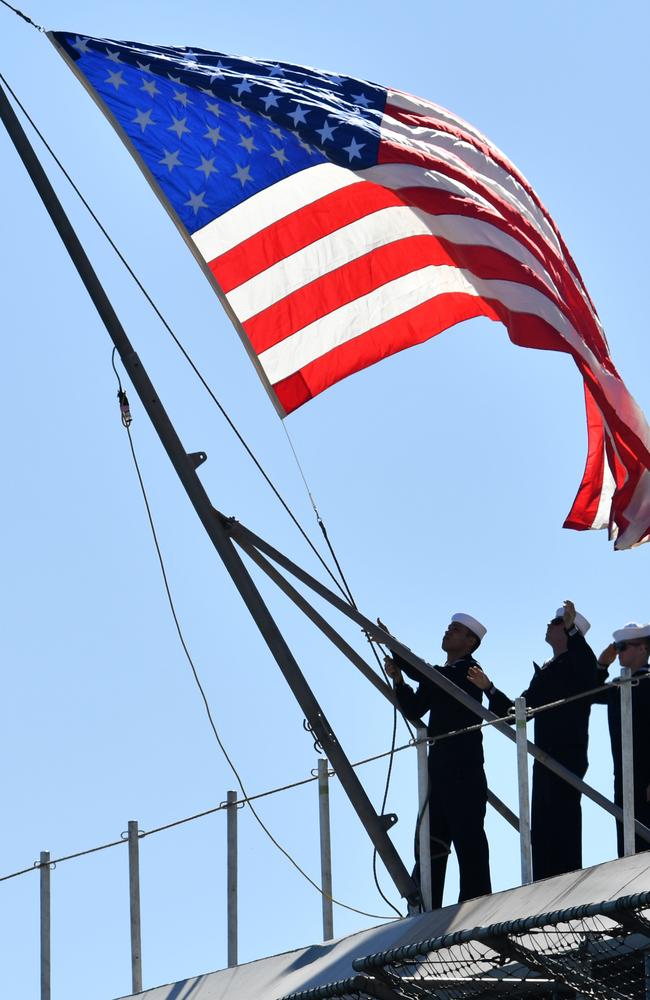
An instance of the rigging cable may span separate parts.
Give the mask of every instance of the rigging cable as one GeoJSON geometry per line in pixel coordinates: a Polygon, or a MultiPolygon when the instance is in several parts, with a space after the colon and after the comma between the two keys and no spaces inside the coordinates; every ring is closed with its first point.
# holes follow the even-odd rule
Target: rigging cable
{"type": "Polygon", "coordinates": [[[394,919],[394,918],[367,912],[354,907],[324,893],[321,887],[307,874],[290,854],[277,840],[263,821],[257,811],[251,804],[239,773],[222,741],[212,715],[209,703],[185,639],[177,614],[146,490],[136,454],[130,427],[130,412],[127,419],[125,413],[128,403],[115,362],[116,347],[112,349],[111,361],[118,383],[118,396],[123,425],[127,432],[131,454],[142,494],[167,597],[176,630],[202,700],[214,737],[242,792],[256,821],[272,843],[304,878],[322,895],[327,895],[333,903],[353,912],[376,919],[394,919]]]}
{"type": "MultiPolygon", "coordinates": [[[[159,319],[177,347],[262,476],[293,522],[329,576],[341,593],[356,610],[357,605],[330,540],[326,526],[317,507],[286,425],[282,420],[282,425],[313,508],[316,519],[341,579],[342,585],[333,573],[312,541],[221,403],[186,349],[132,268],[31,116],[1,72],[0,79],[87,211],[159,319]]],[[[376,644],[370,636],[365,634],[381,673],[387,679],[376,644]]],[[[388,768],[382,808],[383,813],[389,790],[392,768],[392,757],[388,768]]],[[[378,892],[386,900],[376,875],[376,849],[373,853],[373,874],[378,892]]],[[[395,741],[397,714],[394,708],[393,719],[393,745],[395,741]]],[[[413,732],[407,721],[403,720],[412,739],[413,732]]],[[[32,23],[25,15],[20,15],[32,23]]],[[[7,6],[6,0],[0,0],[7,6]]]]}
{"type": "MultiPolygon", "coordinates": [[[[359,610],[335,551],[330,541],[326,526],[320,514],[300,461],[295,447],[285,422],[282,420],[282,425],[313,509],[316,519],[345,588],[350,603],[354,609],[359,610]]],[[[393,703],[393,715],[391,748],[392,752],[389,759],[385,784],[380,811],[380,815],[384,814],[389,793],[393,764],[393,755],[396,742],[397,730],[397,706],[393,703]]],[[[387,683],[390,682],[378,651],[385,655],[385,650],[380,642],[375,642],[369,634],[364,632],[377,664],[387,683]]],[[[395,905],[386,897],[379,882],[377,870],[377,847],[373,848],[372,865],[373,878],[378,892],[384,901],[400,916],[402,915],[395,905]]],[[[414,733],[406,718],[401,716],[411,739],[415,738],[414,733]]]]}
{"type": "Polygon", "coordinates": [[[329,567],[247,442],[170,325],[94,211],[73,179],[4,76],[0,72],[0,80],[6,88],[32,128],[115,253],[162,324],[248,455],[327,573],[346,600],[350,599],[344,588],[329,567]]]}
{"type": "MultiPolygon", "coordinates": [[[[231,805],[244,805],[251,801],[273,795],[318,781],[317,774],[240,799],[235,803],[222,802],[219,805],[147,830],[140,830],[139,834],[143,837],[166,831],[226,809],[231,805]]],[[[620,679],[616,678],[587,692],[541,706],[530,712],[538,712],[577,700],[579,698],[620,687],[620,679]]],[[[50,861],[51,865],[85,856],[116,846],[122,846],[125,842],[123,838],[55,858],[50,861]]],[[[354,768],[388,757],[405,750],[413,748],[414,741],[352,763],[354,768]]],[[[32,866],[0,876],[0,882],[7,881],[31,872],[41,866],[36,861],[32,866]]],[[[427,738],[427,744],[431,745],[447,737],[460,735],[473,731],[477,728],[472,726],[451,732],[442,737],[427,738]]],[[[483,726],[493,725],[497,722],[513,722],[512,714],[481,724],[483,726]]],[[[650,681],[650,673],[637,679],[634,683],[638,684],[644,681],[650,681]]]]}
{"type": "Polygon", "coordinates": [[[7,0],[0,0],[2,4],[26,22],[35,28],[41,33],[45,32],[45,28],[35,22],[27,15],[7,2],[7,0]]]}

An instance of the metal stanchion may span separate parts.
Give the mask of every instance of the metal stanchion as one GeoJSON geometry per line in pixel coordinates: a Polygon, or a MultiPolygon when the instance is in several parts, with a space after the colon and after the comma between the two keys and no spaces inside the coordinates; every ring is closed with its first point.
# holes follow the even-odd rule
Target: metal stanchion
{"type": "Polygon", "coordinates": [[[40,852],[40,948],[41,1000],[51,1000],[51,904],[50,881],[50,852],[40,852]]]}
{"type": "Polygon", "coordinates": [[[418,783],[418,805],[419,827],[418,840],[420,883],[420,890],[424,909],[428,911],[432,909],[430,827],[429,812],[429,780],[427,730],[426,726],[417,724],[416,727],[418,783]]]}
{"type": "Polygon", "coordinates": [[[329,791],[329,784],[328,761],[320,757],[317,763],[318,775],[320,844],[322,904],[323,940],[328,941],[334,938],[333,923],[332,878],[329,791]]]}
{"type": "Polygon", "coordinates": [[[237,826],[237,792],[231,789],[227,794],[227,917],[227,964],[230,969],[238,964],[238,849],[237,826]]]}
{"type": "Polygon", "coordinates": [[[634,761],[631,672],[629,668],[622,668],[621,673],[620,693],[621,705],[621,743],[622,765],[623,821],[623,836],[624,856],[635,854],[634,804],[634,761]]]}
{"type": "Polygon", "coordinates": [[[527,745],[527,727],[526,704],[525,698],[521,697],[514,700],[515,716],[517,759],[520,847],[522,884],[529,884],[532,880],[532,859],[528,768],[527,745]]]}
{"type": "Polygon", "coordinates": [[[141,924],[140,900],[139,857],[138,821],[128,821],[129,884],[130,900],[130,926],[131,946],[132,992],[137,993],[142,991],[141,924]]]}

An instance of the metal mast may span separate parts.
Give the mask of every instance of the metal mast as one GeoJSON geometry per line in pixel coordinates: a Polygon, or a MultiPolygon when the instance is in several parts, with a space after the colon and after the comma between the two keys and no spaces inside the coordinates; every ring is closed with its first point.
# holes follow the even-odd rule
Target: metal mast
{"type": "Polygon", "coordinates": [[[401,896],[415,904],[419,902],[419,891],[386,832],[396,818],[379,816],[375,810],[279,629],[223,525],[223,518],[213,506],[196,472],[197,467],[205,460],[205,453],[187,453],[87,256],[3,90],[0,85],[0,116],[100,316],[141,401],[196,512],[294,695],[401,896]]]}

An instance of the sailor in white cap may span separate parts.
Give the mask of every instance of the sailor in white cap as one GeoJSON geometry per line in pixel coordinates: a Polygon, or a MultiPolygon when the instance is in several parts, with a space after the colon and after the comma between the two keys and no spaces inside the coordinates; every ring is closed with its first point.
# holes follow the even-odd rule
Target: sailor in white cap
{"type": "MultiPolygon", "coordinates": [[[[531,809],[531,827],[533,878],[537,880],[582,868],[582,826],[580,793],[536,760],[534,764],[531,809]]],[[[565,601],[547,624],[545,639],[553,651],[553,657],[540,667],[534,663],[534,674],[527,690],[523,692],[527,707],[535,708],[585,692],[597,686],[596,657],[584,638],[591,625],[586,618],[577,612],[572,601],[565,601]]],[[[584,778],[588,763],[587,754],[590,699],[584,697],[535,715],[534,742],[580,778],[584,778]]],[[[480,669],[472,668],[468,678],[488,693],[490,709],[500,716],[506,716],[513,706],[513,701],[495,686],[480,669]]]]}
{"type": "MultiPolygon", "coordinates": [[[[432,905],[435,910],[442,905],[447,859],[453,844],[458,860],[460,880],[459,901],[491,893],[488,845],[484,830],[487,795],[481,731],[477,730],[431,743],[429,751],[429,796],[432,884],[432,905]]],[[[386,659],[386,672],[393,680],[398,703],[404,715],[415,722],[429,711],[428,734],[430,740],[477,724],[479,717],[418,672],[398,656],[386,659]],[[404,682],[403,673],[419,683],[416,690],[404,682]]],[[[486,633],[486,628],[473,616],[460,612],[453,615],[440,644],[446,655],[445,664],[434,668],[480,702],[482,693],[467,679],[468,671],[476,662],[472,656],[486,633]]],[[[417,861],[414,876],[417,882],[419,867],[417,861]]]]}
{"type": "MultiPolygon", "coordinates": [[[[598,657],[599,674],[603,682],[607,679],[607,670],[617,656],[621,667],[629,668],[632,675],[639,683],[632,686],[634,775],[634,802],[635,818],[650,828],[650,705],[650,625],[632,622],[613,632],[613,641],[598,657]]],[[[622,807],[622,765],[620,696],[617,689],[607,688],[596,700],[607,705],[610,736],[614,768],[614,800],[622,807]]],[[[619,858],[623,856],[624,852],[622,823],[617,823],[617,845],[619,858]]],[[[650,844],[636,836],[635,847],[636,852],[650,850],[650,844]]]]}

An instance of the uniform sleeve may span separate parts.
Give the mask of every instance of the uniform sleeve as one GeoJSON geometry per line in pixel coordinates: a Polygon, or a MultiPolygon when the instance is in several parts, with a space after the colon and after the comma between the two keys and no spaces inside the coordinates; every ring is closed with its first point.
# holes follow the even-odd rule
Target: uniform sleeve
{"type": "Polygon", "coordinates": [[[514,702],[503,692],[495,688],[492,694],[488,695],[489,709],[499,716],[506,716],[514,707],[514,702]]]}
{"type": "Polygon", "coordinates": [[[594,686],[598,686],[603,689],[592,696],[591,701],[596,704],[608,704],[612,694],[612,689],[608,687],[606,688],[603,686],[610,680],[608,670],[596,667],[596,678],[594,686]]]}
{"type": "Polygon", "coordinates": [[[429,689],[429,683],[424,679],[415,691],[405,683],[397,684],[394,689],[398,704],[404,716],[411,721],[418,721],[431,707],[431,692],[429,689]]]}
{"type": "Polygon", "coordinates": [[[433,696],[434,698],[433,684],[406,661],[394,652],[392,656],[395,664],[403,674],[418,682],[415,690],[409,685],[405,683],[395,686],[395,693],[398,704],[404,716],[411,721],[418,721],[430,710],[433,696]]]}

